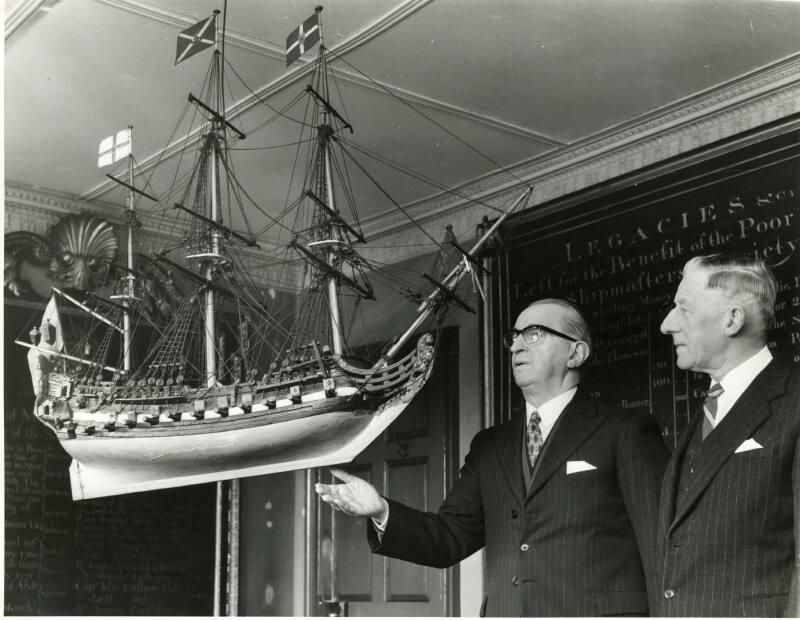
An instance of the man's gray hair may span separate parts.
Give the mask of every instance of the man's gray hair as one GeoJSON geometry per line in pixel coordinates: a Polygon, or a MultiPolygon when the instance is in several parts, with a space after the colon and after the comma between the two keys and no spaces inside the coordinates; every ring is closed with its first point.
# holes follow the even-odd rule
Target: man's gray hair
{"type": "Polygon", "coordinates": [[[698,268],[709,272],[706,288],[721,290],[730,298],[753,303],[759,312],[765,330],[772,326],[774,319],[774,310],[777,288],[776,279],[765,262],[747,255],[725,254],[720,253],[703,256],[698,256],[689,260],[684,267],[684,275],[689,268],[698,268]]]}
{"type": "Polygon", "coordinates": [[[568,300],[559,298],[545,298],[536,300],[530,303],[528,307],[538,304],[547,303],[559,305],[569,310],[562,315],[563,324],[561,328],[565,333],[587,343],[590,353],[593,349],[592,334],[583,312],[577,304],[568,300]]]}

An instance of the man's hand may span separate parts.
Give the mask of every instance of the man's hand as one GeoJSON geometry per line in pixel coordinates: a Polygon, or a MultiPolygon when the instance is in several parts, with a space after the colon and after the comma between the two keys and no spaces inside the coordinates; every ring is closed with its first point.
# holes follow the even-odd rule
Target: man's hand
{"type": "Polygon", "coordinates": [[[330,469],[332,475],[345,484],[326,484],[316,483],[315,490],[321,499],[336,509],[353,516],[372,517],[382,524],[388,513],[388,505],[373,486],[364,480],[339,469],[330,469]]]}

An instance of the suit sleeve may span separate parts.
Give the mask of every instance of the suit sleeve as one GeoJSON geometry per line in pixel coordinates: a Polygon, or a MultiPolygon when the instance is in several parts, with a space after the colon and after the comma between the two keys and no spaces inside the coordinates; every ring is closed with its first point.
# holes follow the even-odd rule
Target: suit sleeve
{"type": "Polygon", "coordinates": [[[657,577],[658,569],[656,556],[659,500],[662,481],[670,455],[664,444],[655,418],[645,413],[633,417],[620,437],[617,453],[618,482],[625,506],[634,531],[645,575],[649,598],[653,600],[659,586],[657,577]]]}
{"type": "Polygon", "coordinates": [[[368,541],[373,552],[387,556],[437,568],[446,568],[467,557],[484,546],[484,517],[479,472],[480,454],[486,443],[485,436],[479,434],[473,441],[458,480],[443,502],[437,513],[420,511],[387,498],[389,505],[389,517],[383,535],[379,538],[373,525],[368,520],[367,529],[368,541]]]}

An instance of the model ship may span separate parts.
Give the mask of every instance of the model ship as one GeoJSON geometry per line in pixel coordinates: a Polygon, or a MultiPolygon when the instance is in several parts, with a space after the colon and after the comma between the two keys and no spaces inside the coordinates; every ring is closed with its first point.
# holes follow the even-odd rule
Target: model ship
{"type": "Polygon", "coordinates": [[[247,194],[235,178],[229,147],[246,136],[225,115],[223,88],[224,59],[214,16],[192,28],[184,46],[214,44],[210,82],[188,100],[204,120],[190,174],[159,203],[184,219],[177,242],[152,256],[152,261],[184,282],[165,321],[151,329],[152,341],[138,361],[133,354],[137,311],[144,279],[134,261],[135,203],[142,196],[156,200],[135,186],[132,155],[127,155],[129,179],[119,182],[127,188],[129,223],[127,258],[116,292],[104,304],[91,304],[55,287],[38,326],[31,333],[28,356],[36,396],[34,415],[54,432],[73,460],[70,470],[74,500],[350,462],[400,415],[432,373],[436,345],[434,333],[419,333],[452,302],[462,303],[453,290],[474,267],[474,256],[507,215],[528,200],[528,188],[469,251],[458,249],[464,255],[441,281],[430,280],[431,292],[416,294],[417,318],[370,360],[352,352],[346,341],[344,297],[349,308],[374,295],[367,275],[373,266],[358,253],[357,245],[366,242],[355,218],[343,218],[337,202],[341,196],[351,199],[350,190],[336,188],[341,175],[340,133],[352,128],[329,98],[327,52],[320,37],[319,10],[303,26],[288,54],[298,56],[319,40],[318,56],[306,91],[308,115],[301,127],[314,127],[299,197],[292,203],[291,234],[284,247],[289,254],[274,264],[304,261],[292,325],[273,315],[269,297],[249,278],[241,249],[258,247],[258,235],[233,231],[229,225],[230,202],[247,194]],[[69,343],[63,331],[63,306],[100,328],[84,329],[84,338],[69,343]],[[225,348],[220,331],[221,316],[234,317],[235,346],[225,348]]]}

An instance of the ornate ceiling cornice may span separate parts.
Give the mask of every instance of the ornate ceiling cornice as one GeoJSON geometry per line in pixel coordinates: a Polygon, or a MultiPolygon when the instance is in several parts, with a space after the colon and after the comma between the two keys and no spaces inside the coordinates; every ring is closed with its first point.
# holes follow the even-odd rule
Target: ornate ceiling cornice
{"type": "Polygon", "coordinates": [[[5,22],[5,39],[7,40],[15,31],[29,20],[41,9],[45,9],[51,4],[53,0],[22,0],[8,13],[5,22]]]}
{"type": "MultiPolygon", "coordinates": [[[[356,72],[340,68],[331,68],[336,77],[376,92],[396,95],[409,102],[434,110],[540,143],[546,146],[560,146],[565,143],[557,139],[508,122],[456,106],[390,85],[381,85],[356,72]]],[[[366,28],[328,50],[332,57],[343,56],[371,40],[399,23],[433,0],[406,0],[366,28]]],[[[315,60],[307,58],[302,58],[295,62],[296,68],[259,88],[255,92],[228,106],[226,118],[233,120],[273,96],[303,79],[312,71],[315,60]]],[[[181,29],[191,26],[198,19],[157,8],[145,7],[126,0],[95,0],[113,7],[181,29]]],[[[225,35],[227,43],[282,62],[286,59],[284,47],[238,33],[229,32],[225,35]]],[[[191,134],[176,140],[162,151],[139,162],[139,170],[144,171],[150,170],[156,163],[172,156],[185,147],[187,140],[192,144],[200,138],[203,129],[199,128],[191,134]]],[[[106,193],[114,184],[109,181],[104,181],[80,196],[86,200],[92,200],[106,193]]]]}
{"type": "MultiPolygon", "coordinates": [[[[509,181],[508,173],[487,175],[460,188],[460,192],[499,210],[518,194],[520,183],[532,183],[536,187],[529,208],[732,136],[800,111],[800,56],[781,62],[719,87],[605,131],[588,139],[544,154],[518,164],[512,169],[519,181],[509,181]]],[[[120,224],[124,216],[119,206],[84,200],[10,184],[6,184],[6,230],[37,230],[47,226],[66,213],[90,211],[120,224]]],[[[377,250],[368,251],[368,256],[389,264],[434,250],[429,238],[398,212],[387,212],[361,222],[363,231],[377,250]]],[[[434,237],[442,236],[448,223],[457,231],[470,231],[491,209],[459,197],[438,195],[404,207],[434,237]]],[[[166,223],[142,218],[148,234],[156,238],[166,223]]],[[[257,263],[262,253],[250,252],[257,263]]]]}
{"type": "MultiPolygon", "coordinates": [[[[795,57],[696,96],[605,131],[591,138],[520,163],[512,169],[519,181],[510,182],[508,173],[487,175],[458,190],[495,208],[502,208],[520,192],[519,185],[525,183],[534,184],[535,190],[529,208],[685,153],[790,115],[800,110],[800,57],[795,57]]],[[[379,256],[382,261],[392,263],[433,249],[428,238],[419,230],[409,225],[407,215],[395,212],[386,212],[362,222],[362,229],[371,242],[387,250],[379,256]]],[[[446,224],[452,224],[455,230],[472,230],[485,214],[492,215],[491,209],[452,195],[437,195],[403,208],[416,220],[425,224],[426,231],[444,231],[446,224]]]]}

